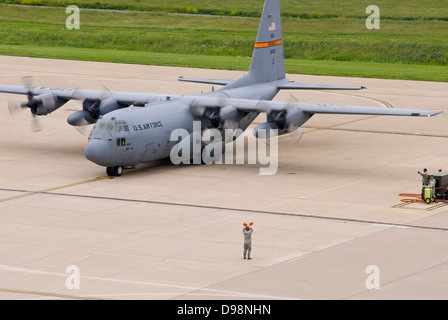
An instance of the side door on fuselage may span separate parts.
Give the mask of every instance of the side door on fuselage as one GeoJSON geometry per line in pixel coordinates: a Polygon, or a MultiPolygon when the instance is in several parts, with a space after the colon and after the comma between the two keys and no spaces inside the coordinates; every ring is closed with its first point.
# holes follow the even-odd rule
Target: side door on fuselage
{"type": "Polygon", "coordinates": [[[132,136],[131,135],[129,126],[126,121],[122,120],[115,120],[114,127],[114,131],[113,138],[114,146],[120,154],[122,159],[122,165],[132,165],[136,164],[134,148],[132,136]]]}

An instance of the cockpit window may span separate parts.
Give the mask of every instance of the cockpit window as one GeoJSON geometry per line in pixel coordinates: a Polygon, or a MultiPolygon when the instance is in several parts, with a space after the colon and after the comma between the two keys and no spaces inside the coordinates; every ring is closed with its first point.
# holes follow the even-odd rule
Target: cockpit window
{"type": "Polygon", "coordinates": [[[107,123],[106,126],[106,131],[111,131],[113,128],[114,127],[112,123],[107,123]]]}
{"type": "Polygon", "coordinates": [[[125,132],[129,132],[129,128],[126,122],[122,120],[118,120],[116,121],[115,122],[114,131],[117,132],[121,132],[119,133],[125,132]]]}
{"type": "Polygon", "coordinates": [[[125,132],[129,132],[129,127],[125,120],[117,120],[113,122],[100,122],[96,124],[95,123],[94,130],[100,131],[104,130],[109,132],[113,131],[114,132],[122,133],[125,132]]]}

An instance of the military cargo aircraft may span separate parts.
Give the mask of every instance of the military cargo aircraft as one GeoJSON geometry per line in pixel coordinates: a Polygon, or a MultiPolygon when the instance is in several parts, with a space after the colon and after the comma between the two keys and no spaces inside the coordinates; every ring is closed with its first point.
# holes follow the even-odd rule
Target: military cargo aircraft
{"type": "Polygon", "coordinates": [[[130,168],[142,163],[170,157],[171,151],[194,142],[194,122],[200,121],[201,129],[213,128],[222,132],[227,129],[238,129],[243,132],[261,112],[266,114],[266,121],[255,128],[253,133],[257,137],[261,130],[276,130],[278,136],[295,131],[315,114],[344,114],[406,116],[432,116],[441,112],[423,110],[320,104],[271,101],[280,90],[360,90],[365,88],[360,86],[325,85],[291,82],[285,76],[282,30],[279,0],[265,0],[263,10],[249,70],[242,78],[232,80],[186,78],[180,77],[178,80],[223,86],[219,90],[190,96],[124,92],[110,92],[86,90],[0,85],[0,92],[27,95],[28,101],[20,105],[21,108],[29,108],[35,117],[50,114],[72,99],[82,100],[82,109],[70,115],[67,120],[70,125],[81,126],[94,123],[85,152],[86,158],[99,165],[107,168],[107,174],[111,176],[120,176],[125,168],[130,168]],[[185,129],[189,134],[180,141],[173,141],[169,138],[175,129],[185,129]]]}

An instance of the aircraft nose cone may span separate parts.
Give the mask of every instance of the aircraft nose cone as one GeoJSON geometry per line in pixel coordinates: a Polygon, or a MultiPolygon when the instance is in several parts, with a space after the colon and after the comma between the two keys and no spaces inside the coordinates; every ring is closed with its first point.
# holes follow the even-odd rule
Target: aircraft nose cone
{"type": "Polygon", "coordinates": [[[85,157],[89,160],[99,165],[104,166],[108,166],[108,163],[111,159],[110,160],[111,152],[109,145],[105,142],[97,139],[92,139],[88,144],[85,150],[85,157]]]}

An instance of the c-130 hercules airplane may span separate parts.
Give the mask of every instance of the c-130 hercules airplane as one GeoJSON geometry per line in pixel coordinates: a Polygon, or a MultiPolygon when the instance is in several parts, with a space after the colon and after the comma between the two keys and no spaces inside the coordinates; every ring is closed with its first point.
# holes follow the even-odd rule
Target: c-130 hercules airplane
{"type": "Polygon", "coordinates": [[[67,120],[70,125],[79,126],[96,123],[90,134],[85,153],[86,158],[99,165],[106,167],[108,176],[120,176],[125,168],[132,167],[145,162],[168,158],[173,147],[178,148],[185,144],[192,144],[194,139],[194,121],[200,121],[201,129],[214,128],[224,134],[225,129],[240,129],[239,132],[244,131],[260,113],[266,113],[267,121],[257,126],[253,133],[257,138],[260,131],[274,129],[277,135],[281,135],[294,132],[315,114],[356,114],[361,115],[432,116],[437,115],[441,111],[434,111],[339,105],[281,102],[271,101],[281,89],[328,90],[359,90],[365,87],[296,83],[288,80],[285,76],[282,30],[279,0],[265,0],[263,11],[248,73],[237,80],[202,79],[181,77],[177,80],[224,86],[217,91],[190,96],[123,92],[109,92],[105,95],[103,91],[16,86],[0,86],[0,92],[27,95],[29,101],[20,107],[29,108],[34,116],[46,115],[56,110],[72,99],[83,100],[83,108],[69,116],[67,120]],[[190,134],[179,142],[170,140],[171,132],[177,129],[184,129],[190,134]]]}

